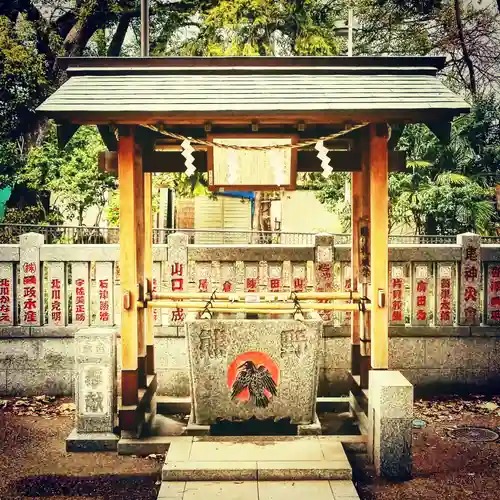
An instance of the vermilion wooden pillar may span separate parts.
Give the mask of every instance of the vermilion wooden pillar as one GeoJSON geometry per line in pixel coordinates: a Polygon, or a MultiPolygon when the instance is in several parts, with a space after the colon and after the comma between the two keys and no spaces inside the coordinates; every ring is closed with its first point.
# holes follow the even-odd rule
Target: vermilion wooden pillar
{"type": "Polygon", "coordinates": [[[387,144],[388,138],[387,124],[379,125],[370,125],[370,205],[371,227],[370,251],[372,264],[371,269],[371,296],[372,300],[371,323],[371,361],[372,369],[388,369],[388,242],[388,148],[387,144]]]}
{"type": "MultiPolygon", "coordinates": [[[[351,276],[351,291],[358,292],[359,270],[359,225],[362,214],[361,206],[362,198],[362,172],[352,172],[351,177],[351,276]]],[[[351,371],[353,375],[360,375],[360,312],[354,311],[351,317],[351,371]]]]}
{"type": "MultiPolygon", "coordinates": [[[[361,130],[361,158],[362,168],[360,178],[360,218],[358,224],[358,253],[359,277],[358,286],[363,297],[369,297],[370,269],[371,265],[370,252],[370,151],[370,128],[367,127],[361,130]]],[[[368,377],[371,366],[370,361],[370,312],[360,315],[360,321],[359,325],[360,333],[360,385],[363,389],[368,387],[368,377]]]]}
{"type": "MultiPolygon", "coordinates": [[[[121,298],[123,299],[121,315],[121,337],[122,347],[121,351],[122,365],[121,375],[122,393],[122,407],[138,405],[138,397],[139,380],[138,371],[138,310],[135,304],[138,299],[137,285],[138,281],[137,273],[138,263],[137,248],[138,236],[136,231],[137,205],[136,193],[138,189],[139,176],[135,167],[136,157],[136,147],[133,132],[130,128],[120,128],[120,135],[118,145],[119,186],[120,190],[120,276],[121,298]],[[129,308],[125,307],[128,301],[129,308]]],[[[123,409],[120,407],[120,425],[123,426],[123,409]]]]}
{"type": "MultiPolygon", "coordinates": [[[[153,224],[152,201],[152,173],[144,173],[144,198],[145,232],[144,264],[145,284],[145,292],[152,293],[153,248],[153,224]]],[[[149,308],[144,311],[145,316],[144,320],[146,347],[146,371],[147,375],[153,375],[155,372],[154,347],[153,316],[153,310],[149,308]]]]}

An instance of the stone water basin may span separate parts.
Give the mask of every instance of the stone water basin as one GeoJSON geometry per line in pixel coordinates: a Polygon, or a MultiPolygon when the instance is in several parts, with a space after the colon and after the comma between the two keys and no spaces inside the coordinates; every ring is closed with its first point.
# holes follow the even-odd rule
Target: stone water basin
{"type": "Polygon", "coordinates": [[[322,321],[317,313],[310,313],[302,321],[264,316],[257,319],[240,319],[221,315],[210,319],[197,319],[196,314],[189,314],[186,319],[186,337],[188,346],[190,383],[194,424],[210,425],[222,420],[247,420],[253,417],[260,419],[290,419],[291,424],[311,424],[314,420],[319,371],[320,348],[322,337],[322,321]]]}

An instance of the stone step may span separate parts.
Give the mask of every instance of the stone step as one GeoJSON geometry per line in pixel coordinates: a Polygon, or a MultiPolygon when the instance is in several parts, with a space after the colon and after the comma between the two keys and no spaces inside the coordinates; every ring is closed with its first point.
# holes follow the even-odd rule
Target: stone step
{"type": "Polygon", "coordinates": [[[309,481],[240,481],[210,482],[206,481],[186,482],[162,482],[158,496],[158,500],[212,500],[216,499],[233,500],[302,500],[306,499],[317,500],[360,500],[353,483],[349,480],[337,480],[333,481],[321,480],[317,481],[311,480],[309,481]]]}
{"type": "Polygon", "coordinates": [[[305,436],[301,437],[281,436],[247,436],[243,438],[235,437],[180,437],[173,441],[167,454],[162,476],[164,481],[233,481],[270,480],[317,480],[350,479],[352,475],[351,468],[341,443],[337,440],[322,436],[305,436]]]}

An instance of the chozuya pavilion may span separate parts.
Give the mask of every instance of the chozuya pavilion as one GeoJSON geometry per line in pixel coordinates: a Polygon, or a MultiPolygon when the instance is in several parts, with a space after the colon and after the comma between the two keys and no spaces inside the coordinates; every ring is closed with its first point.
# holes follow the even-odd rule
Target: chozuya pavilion
{"type": "MultiPolygon", "coordinates": [[[[100,159],[108,170],[117,166],[120,191],[120,231],[121,341],[120,384],[115,385],[112,372],[107,385],[89,388],[82,371],[91,366],[95,375],[104,365],[103,357],[89,349],[77,352],[77,430],[85,433],[83,439],[113,429],[113,418],[117,413],[122,443],[140,443],[150,415],[155,413],[157,381],[152,311],[163,307],[171,311],[171,322],[185,328],[190,363],[191,415],[186,434],[207,433],[219,420],[274,419],[288,418],[301,435],[320,431],[315,411],[322,324],[318,311],[351,311],[351,395],[346,400],[358,419],[368,451],[379,473],[406,478],[411,472],[411,426],[413,387],[399,372],[388,370],[388,173],[405,165],[404,153],[393,150],[403,123],[425,123],[443,141],[449,136],[451,119],[469,110],[467,103],[447,89],[436,76],[446,61],[440,57],[235,57],[229,58],[73,58],[60,60],[69,77],[37,110],[58,123],[61,146],[66,143],[81,124],[97,124],[108,150],[100,159]],[[183,233],[170,234],[167,259],[170,273],[166,290],[152,290],[152,172],[207,172],[211,189],[252,190],[295,189],[297,172],[321,171],[326,178],[332,170],[352,172],[352,201],[351,292],[336,292],[331,289],[332,240],[326,235],[317,235],[313,269],[307,269],[308,289],[269,288],[266,263],[281,259],[275,246],[220,245],[218,260],[232,260],[243,274],[250,260],[260,272],[238,289],[210,289],[188,278],[191,250],[183,233]],[[78,398],[92,390],[92,398],[78,398]],[[96,399],[107,404],[92,407],[96,399]]],[[[335,479],[351,477],[341,448],[341,469],[310,462],[307,478],[335,479]]],[[[174,459],[171,445],[163,479],[186,480],[196,467],[182,469],[174,459]]],[[[80,341],[90,343],[103,329],[86,329],[80,341]]],[[[189,441],[193,454],[198,442],[189,441]]],[[[283,282],[287,279],[283,260],[283,282]]]]}

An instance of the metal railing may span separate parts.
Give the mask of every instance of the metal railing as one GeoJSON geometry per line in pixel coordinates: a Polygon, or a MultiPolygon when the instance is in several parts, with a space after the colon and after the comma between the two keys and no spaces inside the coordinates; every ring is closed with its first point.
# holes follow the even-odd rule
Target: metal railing
{"type": "MultiPolygon", "coordinates": [[[[168,235],[174,232],[181,232],[189,235],[189,244],[274,244],[314,246],[315,232],[298,232],[260,231],[221,229],[217,228],[201,229],[184,229],[154,228],[153,233],[153,244],[166,244],[168,235]]],[[[119,244],[119,228],[113,227],[71,226],[20,224],[0,224],[0,244],[18,244],[20,235],[32,232],[42,234],[46,244],[119,244]]],[[[456,244],[456,236],[450,235],[390,235],[389,244],[456,244]]],[[[334,236],[334,245],[348,245],[351,241],[351,234],[329,233],[334,236]]],[[[500,244],[500,236],[486,236],[482,238],[483,243],[500,244]]]]}

